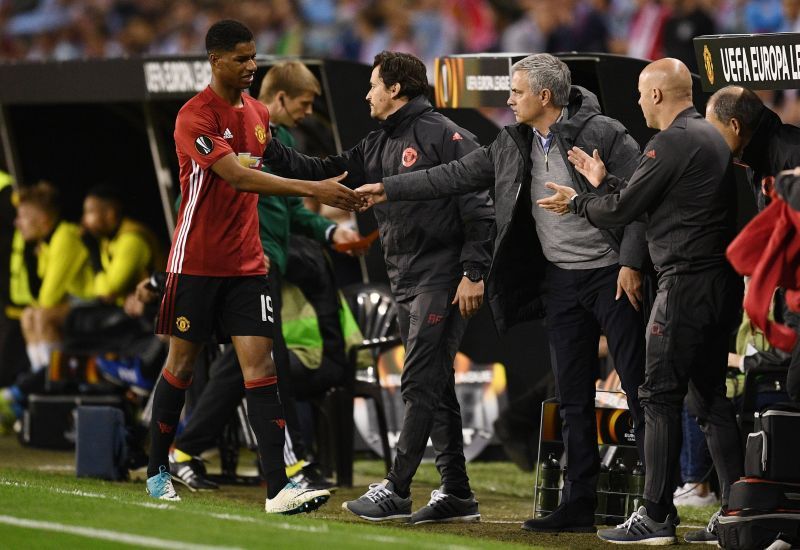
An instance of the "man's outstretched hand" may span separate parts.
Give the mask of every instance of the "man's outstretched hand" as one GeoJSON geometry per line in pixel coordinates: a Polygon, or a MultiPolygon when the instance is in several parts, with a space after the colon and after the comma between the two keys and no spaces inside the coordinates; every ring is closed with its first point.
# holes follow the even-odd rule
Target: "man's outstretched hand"
{"type": "Polygon", "coordinates": [[[576,170],[588,180],[590,184],[596,188],[600,186],[607,173],[605,166],[599,155],[597,149],[593,150],[593,154],[591,156],[578,147],[573,147],[568,152],[568,161],[572,163],[576,170]]]}
{"type": "Polygon", "coordinates": [[[555,191],[554,195],[541,199],[537,200],[537,205],[542,208],[551,212],[561,215],[565,214],[569,212],[569,203],[572,197],[578,193],[573,188],[556,184],[552,182],[546,182],[544,186],[555,191]]]}
{"type": "Polygon", "coordinates": [[[348,172],[344,172],[343,174],[324,180],[317,182],[312,187],[312,196],[322,203],[334,207],[349,211],[356,211],[361,205],[362,201],[356,192],[341,184],[340,181],[347,177],[348,172]]]}
{"type": "Polygon", "coordinates": [[[377,204],[388,201],[385,192],[383,182],[378,183],[366,184],[356,189],[356,193],[358,194],[362,201],[360,209],[362,212],[377,204]]]}

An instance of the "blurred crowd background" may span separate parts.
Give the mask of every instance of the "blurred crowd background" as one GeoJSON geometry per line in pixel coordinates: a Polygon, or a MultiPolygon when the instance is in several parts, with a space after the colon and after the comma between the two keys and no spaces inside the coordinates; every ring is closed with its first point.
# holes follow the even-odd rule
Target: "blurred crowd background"
{"type": "MultiPolygon", "coordinates": [[[[800,0],[242,0],[0,0],[0,60],[57,60],[154,55],[204,54],[203,38],[210,24],[225,17],[242,20],[254,31],[259,54],[337,57],[368,63],[382,50],[408,51],[423,59],[430,70],[434,58],[443,54],[489,52],[518,52],[523,53],[577,51],[609,52],[647,59],[677,57],[697,71],[691,39],[702,34],[800,32],[800,0]]],[[[800,105],[795,91],[764,94],[764,98],[788,123],[800,123],[800,105]]]]}

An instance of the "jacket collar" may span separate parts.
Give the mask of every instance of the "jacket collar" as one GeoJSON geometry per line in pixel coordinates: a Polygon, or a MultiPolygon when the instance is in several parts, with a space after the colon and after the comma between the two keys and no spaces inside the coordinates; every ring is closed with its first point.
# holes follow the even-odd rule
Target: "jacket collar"
{"type": "Polygon", "coordinates": [[[411,123],[415,119],[424,113],[434,110],[427,98],[421,95],[412,99],[402,107],[383,121],[379,122],[380,127],[391,137],[396,137],[402,133],[411,123]]]}
{"type": "Polygon", "coordinates": [[[602,114],[597,96],[585,88],[578,86],[571,86],[568,105],[567,106],[567,116],[562,118],[559,122],[551,126],[551,130],[565,138],[575,140],[589,120],[598,115],[602,114]]]}
{"type": "Polygon", "coordinates": [[[759,116],[756,128],[748,144],[744,149],[742,156],[742,161],[752,167],[755,171],[760,172],[768,169],[768,156],[771,140],[782,123],[778,115],[768,108],[764,107],[759,116]]]}
{"type": "Polygon", "coordinates": [[[672,128],[672,127],[684,129],[687,127],[687,120],[690,118],[702,118],[699,114],[694,106],[690,106],[685,109],[677,114],[672,122],[667,128],[672,128]]]}

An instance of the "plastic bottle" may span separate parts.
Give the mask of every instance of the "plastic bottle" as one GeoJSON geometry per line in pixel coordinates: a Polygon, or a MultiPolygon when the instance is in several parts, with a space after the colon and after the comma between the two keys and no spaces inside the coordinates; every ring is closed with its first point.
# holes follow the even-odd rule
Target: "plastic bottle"
{"type": "Polygon", "coordinates": [[[609,485],[609,467],[601,462],[596,491],[597,497],[597,505],[595,513],[603,521],[607,513],[607,502],[608,492],[610,488],[609,485]]]}
{"type": "Polygon", "coordinates": [[[645,482],[645,469],[641,460],[637,460],[636,464],[631,472],[629,477],[628,488],[629,495],[628,498],[628,507],[627,514],[628,516],[635,511],[637,511],[639,507],[643,505],[643,493],[645,482]]]}
{"type": "Polygon", "coordinates": [[[541,466],[541,485],[538,494],[537,517],[543,517],[548,515],[559,505],[559,500],[561,469],[560,463],[551,452],[541,466]]]}
{"type": "Polygon", "coordinates": [[[607,512],[609,524],[620,523],[622,522],[626,512],[626,497],[628,482],[628,470],[622,458],[617,458],[609,470],[609,493],[607,497],[607,512]]]}

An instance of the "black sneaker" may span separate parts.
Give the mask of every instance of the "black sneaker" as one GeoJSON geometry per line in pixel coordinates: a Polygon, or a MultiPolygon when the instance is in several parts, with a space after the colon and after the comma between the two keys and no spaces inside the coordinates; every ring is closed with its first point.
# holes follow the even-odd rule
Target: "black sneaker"
{"type": "Polygon", "coordinates": [[[200,491],[208,491],[220,489],[218,484],[206,478],[206,470],[201,458],[195,457],[188,461],[176,462],[172,454],[170,454],[169,461],[169,467],[173,480],[178,482],[184,485],[193,492],[200,491]]]}
{"type": "Polygon", "coordinates": [[[427,505],[412,514],[410,524],[419,524],[441,522],[480,522],[480,515],[477,501],[473,493],[466,499],[461,499],[455,496],[444,493],[442,488],[432,491],[430,500],[427,505]]]}
{"type": "Polygon", "coordinates": [[[684,535],[684,539],[687,543],[694,544],[701,544],[718,545],[718,539],[717,530],[719,523],[718,519],[721,511],[719,510],[713,514],[705,529],[690,531],[684,535]]]}
{"type": "Polygon", "coordinates": [[[662,524],[648,517],[646,508],[642,506],[638,511],[632,513],[628,520],[614,528],[599,530],[596,535],[601,539],[608,542],[618,544],[669,545],[676,543],[675,528],[672,517],[668,516],[662,524]]]}
{"type": "Polygon", "coordinates": [[[316,464],[312,463],[306,465],[296,474],[289,479],[302,489],[327,490],[333,493],[336,489],[336,485],[332,482],[323,476],[319,468],[316,464]]]}
{"type": "Polygon", "coordinates": [[[344,502],[341,507],[364,519],[376,522],[394,520],[407,521],[411,516],[411,498],[402,498],[383,483],[374,483],[369,486],[369,490],[357,500],[344,502]]]}

